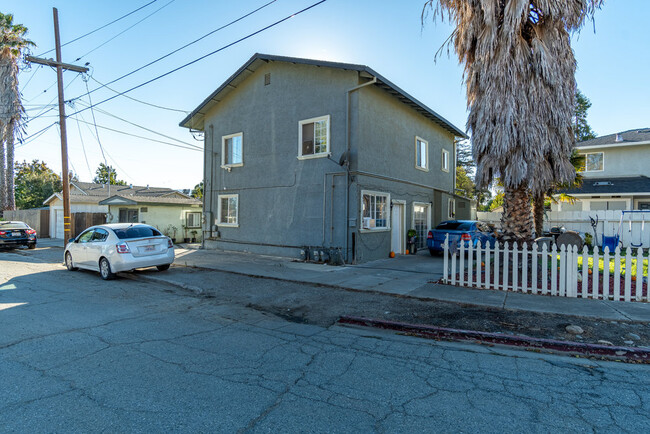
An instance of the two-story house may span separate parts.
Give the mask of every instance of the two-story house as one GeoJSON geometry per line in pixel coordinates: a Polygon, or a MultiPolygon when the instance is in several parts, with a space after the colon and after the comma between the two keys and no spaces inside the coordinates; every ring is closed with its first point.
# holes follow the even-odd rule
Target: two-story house
{"type": "Polygon", "coordinates": [[[612,134],[581,142],[576,145],[578,152],[584,158],[582,172],[583,182],[581,187],[569,189],[564,191],[578,200],[573,204],[562,202],[553,206],[554,210],[564,211],[627,210],[650,210],[650,128],[643,128],[612,134]]]}
{"type": "Polygon", "coordinates": [[[347,262],[362,262],[387,257],[390,251],[402,254],[406,248],[406,232],[413,227],[418,233],[420,247],[426,246],[427,231],[439,221],[454,217],[469,218],[470,201],[455,195],[455,138],[466,137],[462,131],[367,66],[256,54],[181,122],[180,126],[205,132],[204,187],[204,247],[297,257],[307,247],[337,253],[347,262]]]}

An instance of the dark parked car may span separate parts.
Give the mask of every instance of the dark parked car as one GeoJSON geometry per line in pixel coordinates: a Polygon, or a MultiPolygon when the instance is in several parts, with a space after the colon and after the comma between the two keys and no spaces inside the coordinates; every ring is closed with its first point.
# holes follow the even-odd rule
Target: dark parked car
{"type": "Polygon", "coordinates": [[[442,245],[445,241],[446,235],[449,234],[449,239],[450,243],[457,243],[460,247],[460,242],[465,242],[465,247],[469,247],[470,243],[475,248],[480,240],[484,246],[488,243],[492,248],[496,239],[494,231],[488,224],[476,221],[466,220],[453,220],[441,222],[434,230],[429,231],[428,235],[427,244],[430,254],[442,253],[444,249],[442,245]]]}
{"type": "Polygon", "coordinates": [[[0,248],[12,248],[22,246],[26,246],[31,249],[35,249],[37,241],[36,231],[23,222],[17,221],[0,221],[0,248]]]}

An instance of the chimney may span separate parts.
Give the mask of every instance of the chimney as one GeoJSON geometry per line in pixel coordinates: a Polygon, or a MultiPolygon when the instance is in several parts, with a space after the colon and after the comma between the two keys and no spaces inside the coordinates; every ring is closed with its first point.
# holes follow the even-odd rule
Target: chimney
{"type": "Polygon", "coordinates": [[[621,133],[617,133],[615,138],[615,142],[618,143],[623,142],[624,140],[621,133]]]}

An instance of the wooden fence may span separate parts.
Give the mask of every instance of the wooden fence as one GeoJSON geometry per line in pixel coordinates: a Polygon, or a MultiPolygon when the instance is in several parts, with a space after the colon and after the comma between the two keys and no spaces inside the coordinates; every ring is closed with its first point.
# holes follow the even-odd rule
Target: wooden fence
{"type": "Polygon", "coordinates": [[[558,248],[554,243],[549,250],[546,244],[539,248],[535,243],[530,249],[527,244],[521,245],[495,242],[493,246],[488,245],[466,246],[462,241],[458,246],[447,241],[444,246],[444,270],[443,281],[452,285],[547,295],[625,301],[650,301],[648,293],[648,250],[638,249],[626,249],[623,254],[618,246],[612,254],[607,247],[602,255],[596,250],[591,254],[586,246],[580,253],[576,246],[563,246],[558,248]]]}

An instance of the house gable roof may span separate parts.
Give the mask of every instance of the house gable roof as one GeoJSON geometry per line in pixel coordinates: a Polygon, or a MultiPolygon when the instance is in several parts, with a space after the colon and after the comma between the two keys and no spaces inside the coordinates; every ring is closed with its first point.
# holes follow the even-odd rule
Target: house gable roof
{"type": "Polygon", "coordinates": [[[603,136],[577,143],[575,146],[578,150],[585,148],[587,149],[605,147],[631,146],[636,145],[650,144],[650,128],[642,128],[640,129],[635,129],[603,136]],[[619,140],[617,142],[617,136],[619,140]]]}
{"type": "Polygon", "coordinates": [[[264,64],[275,61],[357,71],[378,79],[374,85],[384,90],[413,109],[448,131],[457,137],[468,138],[465,133],[431,109],[367,66],[361,65],[279,56],[256,53],[241,67],[184,119],[179,123],[181,127],[202,129],[205,113],[221,101],[228,94],[264,64]]]}
{"type": "MultiPolygon", "coordinates": [[[[70,199],[71,203],[87,203],[104,205],[103,201],[109,198],[116,197],[120,197],[132,202],[132,204],[143,203],[170,203],[194,205],[200,205],[202,202],[190,196],[169,188],[143,186],[121,185],[109,185],[74,181],[70,182],[70,199]]],[[[56,198],[62,201],[62,193],[58,192],[49,197],[43,204],[46,205],[56,198]]]]}

